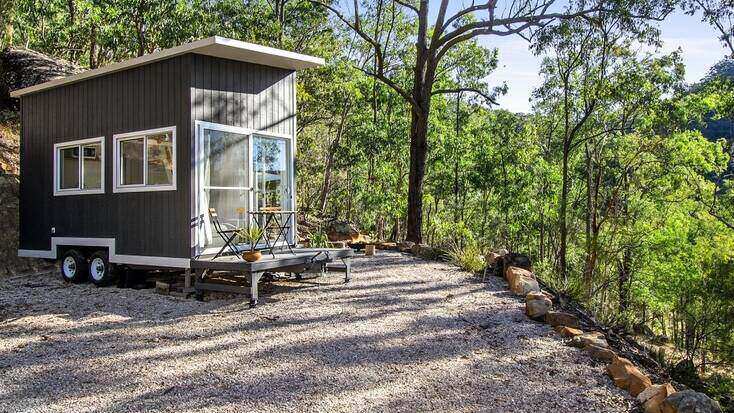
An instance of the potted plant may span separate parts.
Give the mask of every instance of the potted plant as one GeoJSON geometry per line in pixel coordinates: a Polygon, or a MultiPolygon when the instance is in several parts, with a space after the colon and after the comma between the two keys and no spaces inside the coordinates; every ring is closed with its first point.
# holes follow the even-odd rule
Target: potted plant
{"type": "Polygon", "coordinates": [[[243,228],[239,230],[239,239],[244,243],[249,244],[249,251],[246,251],[242,254],[244,259],[249,262],[254,262],[259,260],[262,256],[261,252],[256,249],[258,241],[259,241],[263,233],[261,229],[255,226],[252,226],[248,228],[243,228]]]}

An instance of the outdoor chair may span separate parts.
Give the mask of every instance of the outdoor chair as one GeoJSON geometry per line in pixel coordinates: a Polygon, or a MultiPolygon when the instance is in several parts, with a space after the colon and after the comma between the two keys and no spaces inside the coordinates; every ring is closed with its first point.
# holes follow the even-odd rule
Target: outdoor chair
{"type": "Polygon", "coordinates": [[[239,229],[230,224],[220,222],[215,208],[209,208],[209,212],[210,220],[214,229],[218,235],[224,242],[224,244],[214,257],[213,260],[223,255],[226,249],[228,249],[239,258],[242,258],[234,243],[235,238],[238,237],[239,229]]]}

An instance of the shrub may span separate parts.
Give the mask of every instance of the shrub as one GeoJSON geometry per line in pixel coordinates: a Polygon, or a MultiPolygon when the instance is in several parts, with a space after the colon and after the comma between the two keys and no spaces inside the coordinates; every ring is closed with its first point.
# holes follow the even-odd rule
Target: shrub
{"type": "Polygon", "coordinates": [[[320,230],[310,234],[309,240],[310,242],[310,247],[317,248],[329,248],[329,243],[328,238],[325,232],[320,230]]]}
{"type": "Polygon", "coordinates": [[[462,247],[457,244],[453,244],[449,250],[449,254],[451,259],[451,262],[465,270],[474,273],[482,271],[485,267],[485,261],[480,247],[474,242],[470,242],[462,247]]]}

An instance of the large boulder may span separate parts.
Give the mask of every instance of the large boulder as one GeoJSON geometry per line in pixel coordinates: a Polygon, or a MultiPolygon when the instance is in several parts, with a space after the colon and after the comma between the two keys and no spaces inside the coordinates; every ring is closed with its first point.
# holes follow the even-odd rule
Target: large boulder
{"type": "Polygon", "coordinates": [[[80,72],[81,68],[63,60],[53,58],[34,51],[20,48],[8,48],[0,51],[0,110],[18,110],[18,100],[10,97],[11,91],[31,86],[80,72]]]}
{"type": "Polygon", "coordinates": [[[552,302],[546,295],[541,292],[535,291],[526,294],[526,313],[530,318],[537,319],[541,319],[545,316],[552,306],[552,302]]]}
{"type": "Polygon", "coordinates": [[[578,317],[569,313],[553,311],[547,314],[545,318],[546,322],[553,327],[560,326],[558,325],[565,326],[575,328],[580,328],[578,317]]]}
{"type": "Polygon", "coordinates": [[[702,393],[691,390],[683,390],[685,391],[676,392],[668,396],[662,403],[661,408],[661,413],[721,413],[722,411],[718,403],[702,393]]]}
{"type": "Polygon", "coordinates": [[[674,387],[669,383],[664,383],[666,384],[652,385],[638,395],[637,399],[643,407],[645,413],[662,413],[662,404],[667,397],[675,392],[674,387]]]}
{"type": "Polygon", "coordinates": [[[645,375],[626,358],[617,357],[612,360],[612,363],[607,366],[607,372],[614,382],[615,385],[620,388],[626,390],[634,397],[635,397],[652,385],[650,378],[645,375]]]}

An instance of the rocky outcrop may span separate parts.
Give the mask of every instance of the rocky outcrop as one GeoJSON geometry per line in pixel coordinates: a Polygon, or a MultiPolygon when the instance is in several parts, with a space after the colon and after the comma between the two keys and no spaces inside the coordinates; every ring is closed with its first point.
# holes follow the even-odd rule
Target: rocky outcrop
{"type": "Polygon", "coordinates": [[[685,390],[680,392],[676,392],[668,396],[663,402],[661,406],[661,413],[721,413],[722,411],[718,403],[702,393],[691,390],[685,390]]]}
{"type": "Polygon", "coordinates": [[[0,174],[0,277],[7,275],[36,272],[51,268],[51,264],[42,260],[23,258],[18,257],[19,199],[18,200],[19,183],[18,175],[5,174],[0,174]]]}
{"type": "Polygon", "coordinates": [[[17,99],[10,98],[9,92],[80,72],[81,68],[63,60],[55,59],[40,53],[25,49],[9,48],[0,52],[0,110],[18,110],[18,103],[17,99]]]}

